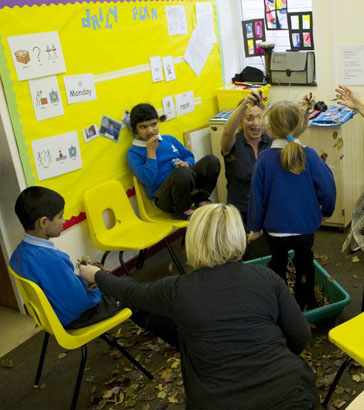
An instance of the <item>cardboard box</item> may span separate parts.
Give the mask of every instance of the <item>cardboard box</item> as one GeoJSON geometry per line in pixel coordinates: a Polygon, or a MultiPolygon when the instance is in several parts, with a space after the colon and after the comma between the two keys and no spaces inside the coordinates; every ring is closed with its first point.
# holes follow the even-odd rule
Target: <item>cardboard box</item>
{"type": "Polygon", "coordinates": [[[25,50],[19,50],[15,52],[15,56],[17,61],[25,64],[29,62],[30,60],[29,52],[25,50]]]}
{"type": "Polygon", "coordinates": [[[270,66],[271,70],[272,84],[276,84],[281,85],[281,84],[304,85],[315,84],[315,56],[313,51],[300,51],[298,52],[273,52],[270,66]]]}

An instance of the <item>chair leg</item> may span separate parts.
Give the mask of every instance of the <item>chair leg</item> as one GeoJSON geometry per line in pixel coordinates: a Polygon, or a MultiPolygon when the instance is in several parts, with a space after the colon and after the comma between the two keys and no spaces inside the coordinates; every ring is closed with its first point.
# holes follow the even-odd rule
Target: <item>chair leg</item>
{"type": "Polygon", "coordinates": [[[109,346],[117,349],[118,350],[132,363],[146,376],[152,381],[153,377],[151,373],[147,370],[131,355],[121,346],[116,342],[116,340],[107,333],[101,335],[100,336],[109,346]]]}
{"type": "Polygon", "coordinates": [[[179,271],[180,275],[184,275],[185,273],[185,272],[182,265],[174,252],[167,239],[165,237],[164,241],[168,250],[173,261],[176,266],[177,270],[179,271]]]}
{"type": "Polygon", "coordinates": [[[45,332],[42,348],[40,357],[38,367],[34,384],[35,389],[36,388],[38,387],[41,376],[42,371],[45,357],[46,352],[49,339],[49,333],[47,332],[45,332]]]}
{"type": "Polygon", "coordinates": [[[103,255],[101,260],[101,264],[104,265],[105,261],[107,256],[109,255],[110,251],[105,251],[103,255]]]}
{"type": "Polygon", "coordinates": [[[119,254],[119,260],[121,265],[124,270],[124,271],[128,276],[132,276],[130,274],[130,272],[127,267],[123,259],[123,251],[120,251],[119,254]]]}
{"type": "Polygon", "coordinates": [[[82,380],[86,362],[87,356],[87,345],[83,345],[81,349],[82,351],[81,360],[78,374],[74,391],[73,397],[72,399],[71,410],[75,410],[76,408],[77,403],[79,395],[80,388],[82,380]]]}
{"type": "Polygon", "coordinates": [[[346,358],[340,367],[334,379],[326,396],[322,405],[323,408],[326,409],[328,404],[335,389],[345,369],[348,365],[353,359],[349,357],[346,357],[346,358]]]}
{"type": "Polygon", "coordinates": [[[185,228],[182,239],[181,240],[181,247],[183,248],[185,245],[186,231],[186,230],[185,228]]]}
{"type": "Polygon", "coordinates": [[[137,269],[142,269],[144,265],[145,258],[147,250],[148,249],[143,249],[139,251],[139,253],[138,258],[136,266],[137,269]]]}

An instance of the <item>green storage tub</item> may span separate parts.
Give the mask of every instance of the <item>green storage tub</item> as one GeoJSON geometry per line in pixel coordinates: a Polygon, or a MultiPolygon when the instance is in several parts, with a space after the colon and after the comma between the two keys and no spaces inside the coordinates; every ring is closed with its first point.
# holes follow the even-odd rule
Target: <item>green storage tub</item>
{"type": "MultiPolygon", "coordinates": [[[[321,286],[324,293],[328,296],[331,303],[328,305],[307,311],[303,313],[309,323],[312,324],[329,319],[335,318],[341,314],[345,306],[350,303],[350,295],[341,287],[337,281],[333,280],[328,272],[316,261],[314,261],[315,269],[315,284],[321,286]]],[[[257,264],[266,266],[272,257],[270,256],[260,258],[244,262],[247,264],[257,264]]],[[[292,258],[294,254],[291,250],[290,257],[292,258]]]]}

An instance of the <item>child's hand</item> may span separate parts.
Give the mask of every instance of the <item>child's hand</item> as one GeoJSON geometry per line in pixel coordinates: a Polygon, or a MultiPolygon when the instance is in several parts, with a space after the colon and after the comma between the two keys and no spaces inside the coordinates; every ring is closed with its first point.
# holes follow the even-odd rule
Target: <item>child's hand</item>
{"type": "Polygon", "coordinates": [[[187,167],[191,166],[186,162],[182,161],[181,159],[177,158],[174,162],[173,164],[175,168],[182,166],[187,167]]]}
{"type": "Polygon", "coordinates": [[[250,243],[250,242],[260,238],[263,234],[263,232],[262,231],[258,232],[256,232],[250,231],[248,235],[248,243],[250,243]]]}
{"type": "Polygon", "coordinates": [[[242,102],[242,104],[246,105],[250,104],[251,106],[256,105],[261,105],[262,103],[262,101],[266,101],[267,99],[264,95],[261,90],[255,89],[254,88],[242,102]]]}
{"type": "Polygon", "coordinates": [[[314,106],[315,102],[315,101],[314,97],[312,93],[309,93],[304,96],[299,103],[299,104],[305,112],[312,110],[314,106]]]}
{"type": "Polygon", "coordinates": [[[154,135],[146,141],[146,146],[148,154],[149,153],[155,154],[156,150],[158,149],[159,143],[159,135],[154,135]]]}
{"type": "Polygon", "coordinates": [[[79,267],[80,272],[79,276],[85,280],[89,283],[95,283],[95,275],[100,269],[99,267],[91,265],[80,265],[80,269],[79,267]]]}

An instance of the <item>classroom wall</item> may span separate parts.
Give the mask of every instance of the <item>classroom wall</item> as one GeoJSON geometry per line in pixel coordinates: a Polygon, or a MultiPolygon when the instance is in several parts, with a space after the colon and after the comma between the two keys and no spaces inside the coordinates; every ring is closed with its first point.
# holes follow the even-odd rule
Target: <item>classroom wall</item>
{"type": "MultiPolygon", "coordinates": [[[[334,87],[338,84],[339,72],[339,46],[346,44],[364,44],[364,29],[361,21],[364,14],[364,3],[360,0],[351,0],[349,9],[347,3],[340,0],[313,0],[314,36],[316,59],[317,87],[300,87],[296,86],[286,87],[271,86],[270,97],[273,102],[283,99],[290,99],[297,100],[306,93],[311,92],[319,99],[326,101],[334,97],[334,87]]],[[[2,87],[0,82],[0,232],[0,242],[5,254],[6,262],[22,236],[22,230],[13,212],[13,204],[20,191],[26,187],[25,180],[19,157],[2,87]]],[[[243,46],[241,28],[240,0],[215,0],[216,5],[218,24],[221,34],[220,38],[223,63],[223,74],[225,83],[230,83],[232,77],[236,72],[240,72],[249,62],[243,60],[243,46]]],[[[55,239],[56,246],[68,253],[74,263],[83,255],[88,255],[97,260],[101,258],[102,252],[95,249],[89,239],[87,224],[85,221],[66,230],[61,237],[55,239]]],[[[115,251],[107,258],[107,269],[113,269],[120,265],[115,251]]],[[[360,91],[364,97],[363,87],[352,87],[360,91]]],[[[134,254],[128,253],[125,257],[130,258],[134,254]]],[[[135,199],[131,198],[133,205],[135,207],[135,199]]]]}

